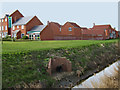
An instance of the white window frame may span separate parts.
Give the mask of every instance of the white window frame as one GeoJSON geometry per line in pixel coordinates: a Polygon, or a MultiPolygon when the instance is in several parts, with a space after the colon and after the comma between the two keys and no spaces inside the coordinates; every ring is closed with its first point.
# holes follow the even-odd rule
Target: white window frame
{"type": "Polygon", "coordinates": [[[17,25],[17,28],[19,28],[19,25],[17,25]]]}
{"type": "Polygon", "coordinates": [[[69,31],[72,31],[72,29],[70,26],[68,29],[69,31]],[[71,28],[71,29],[71,30],[69,29],[71,28]]]}
{"type": "Polygon", "coordinates": [[[7,22],[7,18],[5,18],[5,22],[7,22]]]}
{"type": "Polygon", "coordinates": [[[7,30],[7,24],[5,27],[5,30],[7,30]]]}
{"type": "Polygon", "coordinates": [[[24,25],[21,25],[21,29],[24,29],[24,25]]]}
{"type": "Polygon", "coordinates": [[[15,30],[15,26],[13,26],[13,30],[15,30]]]}
{"type": "Polygon", "coordinates": [[[60,28],[60,33],[61,31],[61,26],[60,28]]]}
{"type": "Polygon", "coordinates": [[[3,23],[3,18],[2,21],[3,23]]]}
{"type": "Polygon", "coordinates": [[[2,32],[4,30],[4,26],[2,26],[2,32]]]}
{"type": "Polygon", "coordinates": [[[24,36],[26,35],[23,33],[21,33],[21,38],[24,36]],[[24,35],[23,36],[23,34],[24,34],[24,35]]]}

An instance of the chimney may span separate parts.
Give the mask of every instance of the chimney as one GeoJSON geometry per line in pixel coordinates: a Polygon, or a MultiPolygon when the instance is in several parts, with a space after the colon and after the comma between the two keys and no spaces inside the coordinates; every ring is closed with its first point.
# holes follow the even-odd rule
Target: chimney
{"type": "Polygon", "coordinates": [[[47,21],[47,25],[49,25],[49,21],[47,21]]]}
{"type": "Polygon", "coordinates": [[[93,23],[93,26],[95,26],[95,23],[93,23]]]}
{"type": "Polygon", "coordinates": [[[116,30],[115,26],[114,29],[116,30]]]}

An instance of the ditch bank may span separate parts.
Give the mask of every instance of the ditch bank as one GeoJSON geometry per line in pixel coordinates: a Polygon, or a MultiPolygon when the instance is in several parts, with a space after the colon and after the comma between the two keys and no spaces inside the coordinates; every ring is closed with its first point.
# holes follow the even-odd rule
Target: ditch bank
{"type": "Polygon", "coordinates": [[[96,44],[83,47],[69,48],[65,49],[67,48],[52,49],[48,50],[35,51],[24,53],[26,52],[18,52],[11,54],[12,53],[7,54],[3,54],[2,58],[3,68],[3,78],[2,83],[3,88],[12,88],[10,87],[17,88],[34,88],[57,87],[72,87],[79,84],[81,82],[91,76],[95,73],[100,71],[117,60],[119,58],[118,49],[118,44],[116,43],[105,43],[103,44],[96,44]],[[52,59],[56,58],[54,57],[64,57],[70,61],[71,61],[72,65],[72,72],[68,73],[70,72],[52,73],[51,77],[47,72],[46,72],[49,60],[52,59]],[[78,75],[76,73],[77,71],[81,72],[79,78],[78,75]]]}

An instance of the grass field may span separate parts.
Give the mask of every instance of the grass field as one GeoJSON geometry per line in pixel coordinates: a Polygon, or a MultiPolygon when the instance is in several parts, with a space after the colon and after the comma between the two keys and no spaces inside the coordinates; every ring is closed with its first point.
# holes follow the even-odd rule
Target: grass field
{"type": "Polygon", "coordinates": [[[74,40],[60,41],[32,41],[26,42],[28,41],[24,42],[16,42],[4,41],[2,47],[2,52],[3,54],[8,53],[23,52],[32,51],[45,50],[55,48],[68,48],[87,46],[88,44],[88,46],[92,44],[103,43],[110,42],[114,42],[118,40],[116,39],[114,40],[74,40]]]}

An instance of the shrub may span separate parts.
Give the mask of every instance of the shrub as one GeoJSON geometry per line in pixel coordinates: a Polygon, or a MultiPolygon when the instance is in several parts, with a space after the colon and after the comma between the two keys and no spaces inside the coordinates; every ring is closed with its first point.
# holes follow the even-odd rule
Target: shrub
{"type": "Polygon", "coordinates": [[[7,36],[4,38],[11,38],[11,36],[7,36]]]}
{"type": "Polygon", "coordinates": [[[23,36],[22,39],[28,39],[28,36],[23,36]]]}

